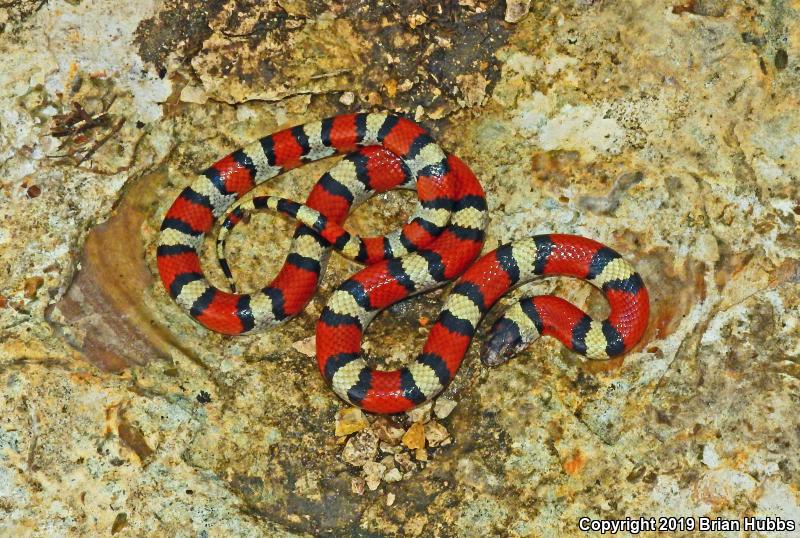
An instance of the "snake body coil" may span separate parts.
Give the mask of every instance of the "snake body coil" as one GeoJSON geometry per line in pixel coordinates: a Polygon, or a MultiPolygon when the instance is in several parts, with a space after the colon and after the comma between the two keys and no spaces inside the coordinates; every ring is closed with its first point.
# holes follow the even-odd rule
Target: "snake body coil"
{"type": "Polygon", "coordinates": [[[481,356],[486,364],[499,364],[541,335],[553,335],[574,351],[598,360],[628,351],[643,335],[648,315],[648,295],[640,277],[616,252],[592,240],[570,235],[541,235],[504,245],[475,261],[483,244],[487,215],[484,191],[468,167],[455,156],[445,154],[419,125],[401,117],[384,113],[342,115],[281,131],[236,151],[208,168],[182,192],[164,216],[158,243],[157,261],[163,284],[176,302],[204,327],[233,336],[280,324],[302,311],[315,292],[330,248],[368,266],[344,282],[330,297],[317,323],[317,359],[320,372],[340,397],[371,412],[399,413],[438,395],[456,374],[479,322],[504,292],[539,275],[567,275],[588,280],[602,290],[612,308],[606,321],[596,321],[563,299],[547,295],[522,300],[496,322],[481,356]],[[259,184],[301,164],[341,153],[347,154],[315,184],[305,204],[271,196],[257,197],[232,209],[224,221],[218,241],[218,259],[234,291],[233,279],[223,252],[226,233],[249,211],[264,208],[280,211],[300,221],[284,266],[270,284],[253,293],[236,294],[213,287],[203,276],[198,253],[205,235],[241,196],[259,184]],[[440,286],[459,276],[419,356],[409,366],[390,372],[371,369],[360,355],[362,333],[377,312],[409,296],[440,286]],[[400,229],[385,236],[360,238],[341,227],[350,209],[375,193],[394,188],[417,189],[418,205],[410,220],[400,229]]]}

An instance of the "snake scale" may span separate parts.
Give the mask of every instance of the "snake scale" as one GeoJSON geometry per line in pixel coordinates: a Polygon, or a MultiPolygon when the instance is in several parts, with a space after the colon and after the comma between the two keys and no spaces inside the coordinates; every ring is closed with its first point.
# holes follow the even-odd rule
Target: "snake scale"
{"type": "Polygon", "coordinates": [[[233,336],[281,324],[302,311],[317,289],[322,271],[331,249],[367,266],[341,284],[330,296],[316,324],[316,356],[320,372],[339,397],[372,413],[398,413],[436,397],[455,376],[480,321],[505,292],[538,276],[565,275],[587,280],[602,291],[611,309],[606,320],[596,320],[563,299],[551,295],[523,298],[496,321],[480,353],[487,366],[502,363],[541,335],[554,336],[570,349],[592,359],[604,359],[629,351],[645,332],[649,311],[648,294],[640,276],[617,252],[595,241],[578,236],[557,234],[538,235],[505,244],[479,258],[487,219],[486,196],[479,182],[462,160],[445,153],[419,124],[390,113],[359,113],[341,115],[276,132],[234,152],[207,168],[179,195],[165,215],[158,240],[157,265],[164,285],[175,302],[206,328],[233,336]],[[371,369],[360,355],[362,335],[376,313],[403,299],[448,283],[459,276],[431,330],[423,349],[413,362],[395,372],[371,369]],[[224,237],[249,211],[273,209],[298,220],[289,255],[271,284],[251,293],[237,293],[224,253],[224,237]],[[384,236],[363,238],[345,231],[343,223],[352,208],[375,194],[395,188],[416,189],[418,199],[415,211],[401,228],[384,236]],[[262,196],[234,206],[235,202],[254,187],[292,168],[336,154],[346,155],[317,181],[304,204],[273,196],[262,196]],[[225,216],[217,241],[219,261],[231,286],[231,293],[215,287],[205,279],[198,256],[205,236],[225,216]]]}

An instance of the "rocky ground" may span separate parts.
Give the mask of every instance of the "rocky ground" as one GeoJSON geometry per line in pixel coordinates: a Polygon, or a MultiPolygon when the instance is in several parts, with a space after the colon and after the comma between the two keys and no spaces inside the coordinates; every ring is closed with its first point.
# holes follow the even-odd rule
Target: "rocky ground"
{"type": "MultiPolygon", "coordinates": [[[[800,187],[800,2],[793,0],[552,1],[334,2],[327,0],[142,0],[19,0],[0,3],[0,297],[0,534],[11,536],[558,536],[578,534],[577,519],[652,516],[779,517],[800,523],[800,187]],[[236,148],[276,129],[348,111],[390,109],[417,119],[475,171],[487,191],[491,215],[486,248],[534,233],[557,232],[582,234],[609,244],[637,266],[651,292],[652,319],[642,345],[622,359],[590,364],[546,338],[506,365],[487,371],[472,351],[455,381],[435,405],[386,420],[348,409],[322,382],[313,360],[313,323],[330,291],[358,267],[333,255],[319,294],[299,318],[271,332],[231,339],[207,332],[184,315],[162,289],[155,266],[155,239],[164,212],[195,172],[236,148]]],[[[377,365],[396,366],[414,356],[441,304],[441,291],[391,308],[374,322],[364,346],[377,365]]],[[[238,281],[251,288],[266,284],[282,262],[292,223],[265,213],[233,232],[228,253],[238,281]]],[[[411,195],[390,193],[358,210],[347,226],[359,231],[389,230],[404,219],[411,195]]],[[[604,299],[583,282],[559,278],[525,286],[525,292],[557,293],[602,316],[604,299]]],[[[330,161],[304,167],[258,190],[302,199],[330,161]]],[[[209,254],[206,265],[213,280],[222,281],[209,254]]]]}

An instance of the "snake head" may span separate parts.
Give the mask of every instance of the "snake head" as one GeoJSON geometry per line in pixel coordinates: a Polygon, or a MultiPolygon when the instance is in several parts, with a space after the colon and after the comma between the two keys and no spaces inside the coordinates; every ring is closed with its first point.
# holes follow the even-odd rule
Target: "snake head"
{"type": "Polygon", "coordinates": [[[524,341],[516,324],[505,318],[500,318],[492,327],[482,347],[480,355],[482,363],[488,367],[497,366],[506,362],[526,347],[529,343],[524,341]]]}

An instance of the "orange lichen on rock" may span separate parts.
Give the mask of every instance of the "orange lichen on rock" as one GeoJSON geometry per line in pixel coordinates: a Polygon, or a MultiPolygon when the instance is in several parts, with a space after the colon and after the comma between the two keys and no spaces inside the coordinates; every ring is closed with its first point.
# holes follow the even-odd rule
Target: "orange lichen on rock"
{"type": "Polygon", "coordinates": [[[563,470],[570,476],[574,476],[581,472],[586,463],[586,457],[580,450],[576,450],[573,454],[562,463],[563,470]]]}

